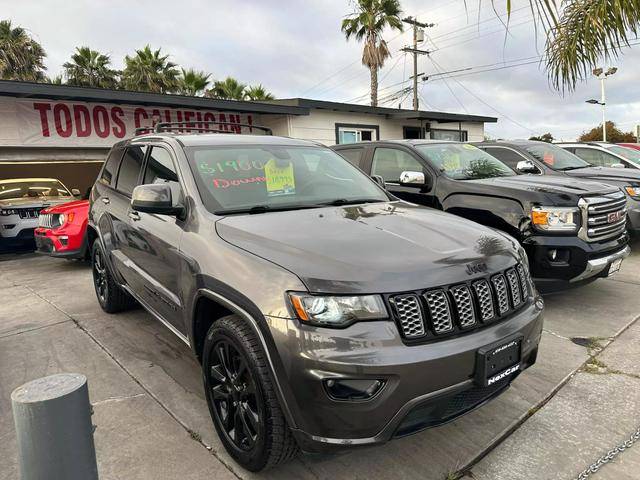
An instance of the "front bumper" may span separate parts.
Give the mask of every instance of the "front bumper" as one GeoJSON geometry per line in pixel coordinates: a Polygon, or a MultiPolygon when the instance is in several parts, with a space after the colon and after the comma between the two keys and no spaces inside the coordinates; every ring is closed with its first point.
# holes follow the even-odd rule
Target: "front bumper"
{"type": "Polygon", "coordinates": [[[598,242],[587,242],[575,236],[549,236],[535,235],[525,238],[522,243],[529,258],[530,272],[538,287],[560,284],[569,284],[584,280],[594,279],[607,272],[603,271],[614,259],[627,256],[628,246],[628,234],[623,234],[616,238],[598,242]],[[550,253],[553,249],[559,252],[556,262],[550,259],[550,253]],[[602,259],[609,259],[602,268],[597,268],[603,261],[602,259]]]}
{"type": "Polygon", "coordinates": [[[309,452],[328,452],[355,446],[376,444],[450,421],[476,408],[505,390],[516,374],[488,388],[478,386],[474,381],[477,353],[479,349],[516,335],[522,336],[521,369],[525,369],[535,362],[543,322],[542,301],[530,298],[528,304],[509,318],[478,330],[425,344],[409,346],[403,343],[394,322],[377,321],[357,323],[344,330],[303,327],[294,320],[279,319],[271,325],[279,355],[285,366],[285,380],[291,389],[290,398],[286,399],[295,415],[294,435],[303,450],[309,452]],[[324,389],[324,379],[382,379],[386,386],[370,400],[358,401],[333,400],[324,389]]]}
{"type": "Polygon", "coordinates": [[[20,243],[33,240],[34,230],[38,224],[37,218],[22,219],[17,215],[13,215],[9,216],[4,216],[0,217],[0,235],[6,243],[20,243]]]}
{"type": "Polygon", "coordinates": [[[67,235],[53,233],[51,229],[37,228],[34,233],[37,253],[48,255],[53,257],[66,258],[83,258],[86,253],[84,241],[79,245],[72,236],[71,238],[67,235]]]}

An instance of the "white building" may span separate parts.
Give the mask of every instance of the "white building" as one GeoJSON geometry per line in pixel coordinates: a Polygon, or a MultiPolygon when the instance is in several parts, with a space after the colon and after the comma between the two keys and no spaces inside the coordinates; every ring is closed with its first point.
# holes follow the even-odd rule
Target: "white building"
{"type": "Polygon", "coordinates": [[[207,98],[88,88],[25,82],[0,81],[0,178],[41,177],[57,177],[70,187],[86,188],[92,184],[109,148],[116,142],[134,135],[136,128],[150,126],[160,121],[189,122],[224,132],[250,133],[251,129],[236,124],[263,125],[272,128],[274,134],[318,141],[327,145],[379,139],[424,138],[471,141],[483,141],[485,123],[498,121],[491,117],[440,112],[407,110],[295,98],[261,102],[220,100],[207,98]]]}

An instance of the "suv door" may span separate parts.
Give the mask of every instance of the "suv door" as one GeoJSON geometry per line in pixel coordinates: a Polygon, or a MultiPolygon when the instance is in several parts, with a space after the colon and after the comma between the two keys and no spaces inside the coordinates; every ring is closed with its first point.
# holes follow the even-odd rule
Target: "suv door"
{"type": "Polygon", "coordinates": [[[108,207],[104,210],[110,214],[107,216],[103,216],[100,221],[100,232],[110,232],[111,241],[106,243],[107,253],[111,258],[116,269],[124,281],[136,295],[140,295],[142,288],[139,275],[136,274],[135,265],[132,260],[137,245],[144,242],[132,225],[129,217],[131,213],[130,208],[131,195],[134,189],[138,184],[144,161],[144,157],[147,149],[146,145],[130,145],[126,148],[119,167],[114,189],[110,190],[108,207]],[[106,222],[110,222],[109,226],[106,222]]]}
{"type": "Polygon", "coordinates": [[[512,169],[518,173],[517,166],[518,162],[528,160],[525,156],[510,148],[506,147],[490,146],[484,147],[480,146],[485,152],[491,155],[504,163],[512,169]]]}
{"type": "Polygon", "coordinates": [[[434,197],[432,193],[435,189],[435,179],[419,157],[405,149],[389,146],[375,148],[369,168],[370,175],[379,175],[384,179],[388,190],[397,197],[410,202],[430,206],[435,206],[434,197]],[[425,177],[425,185],[400,185],[400,176],[403,171],[415,171],[424,173],[425,177]]]}
{"type": "MultiPolygon", "coordinates": [[[[136,281],[142,285],[139,295],[145,303],[165,320],[169,322],[183,334],[187,333],[181,318],[183,311],[183,302],[180,286],[183,258],[179,251],[184,222],[174,216],[137,212],[130,209],[128,217],[135,241],[129,244],[130,260],[135,266],[136,281]]],[[[180,183],[175,160],[170,147],[150,144],[140,184],[152,184],[165,183],[170,186],[174,205],[184,205],[183,189],[180,183]]]]}

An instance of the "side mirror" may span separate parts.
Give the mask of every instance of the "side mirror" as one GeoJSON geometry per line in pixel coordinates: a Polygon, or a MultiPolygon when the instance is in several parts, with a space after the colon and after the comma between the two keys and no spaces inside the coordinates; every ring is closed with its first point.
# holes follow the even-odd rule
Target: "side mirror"
{"type": "Polygon", "coordinates": [[[184,211],[183,207],[176,207],[173,205],[171,188],[168,184],[146,184],[135,187],[132,194],[131,207],[135,211],[148,213],[179,216],[184,211]]]}
{"type": "Polygon", "coordinates": [[[410,185],[421,186],[425,185],[425,176],[423,172],[409,171],[403,171],[400,176],[400,184],[405,185],[410,185]]]}
{"type": "Polygon", "coordinates": [[[80,190],[76,188],[73,188],[71,191],[72,195],[77,197],[78,196],[82,195],[81,194],[80,190]]]}
{"type": "Polygon", "coordinates": [[[383,177],[379,175],[371,175],[371,177],[381,188],[386,189],[386,183],[383,177]]]}
{"type": "Polygon", "coordinates": [[[541,172],[540,171],[536,165],[532,162],[529,160],[522,160],[524,161],[519,161],[516,166],[516,170],[521,173],[532,173],[536,174],[541,172]]]}
{"type": "Polygon", "coordinates": [[[610,165],[611,168],[626,168],[624,164],[621,163],[618,163],[610,165]]]}

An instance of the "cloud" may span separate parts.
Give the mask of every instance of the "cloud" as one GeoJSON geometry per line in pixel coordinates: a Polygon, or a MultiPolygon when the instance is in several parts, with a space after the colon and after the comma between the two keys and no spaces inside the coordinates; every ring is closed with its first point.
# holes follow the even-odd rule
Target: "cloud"
{"type": "MultiPolygon", "coordinates": [[[[346,41],[340,30],[340,20],[354,8],[348,0],[244,0],[184,0],[178,3],[164,0],[134,2],[121,0],[15,2],[11,0],[0,0],[1,15],[30,30],[46,49],[49,75],[58,74],[76,46],[86,45],[110,54],[116,67],[121,68],[123,57],[148,44],[155,48],[162,47],[175,63],[211,72],[214,78],[234,76],[246,83],[262,83],[279,97],[301,96],[338,101],[356,99],[360,103],[368,102],[369,72],[360,64],[361,46],[354,40],[346,41]]],[[[471,75],[475,70],[466,70],[445,81],[436,76],[421,85],[422,107],[500,117],[498,123],[486,127],[493,137],[520,138],[551,131],[558,138],[571,139],[601,122],[600,108],[584,103],[588,98],[599,98],[599,81],[592,79],[579,85],[575,92],[563,96],[550,88],[543,66],[538,63],[471,75]]],[[[403,0],[405,14],[416,15],[421,21],[437,23],[426,32],[431,39],[422,47],[432,51],[431,58],[421,57],[419,69],[428,75],[482,65],[498,68],[501,62],[538,56],[543,52],[544,38],[542,31],[536,34],[527,0],[513,0],[509,35],[505,37],[504,28],[488,2],[456,0],[441,0],[437,3],[420,0],[403,0]]],[[[629,131],[640,119],[640,99],[635,95],[640,47],[631,47],[616,63],[620,71],[607,82],[607,117],[629,131]]],[[[379,74],[382,97],[395,93],[408,84],[395,85],[412,75],[412,62],[399,49],[411,41],[408,31],[403,34],[384,32],[393,56],[379,74]]],[[[404,97],[403,106],[410,109],[411,95],[404,97]]],[[[397,106],[400,98],[389,100],[389,106],[397,106]]]]}

